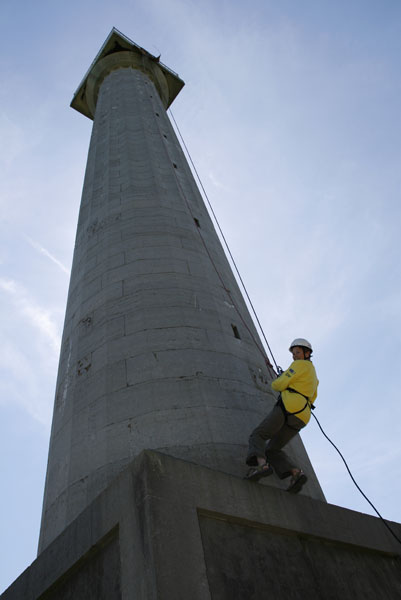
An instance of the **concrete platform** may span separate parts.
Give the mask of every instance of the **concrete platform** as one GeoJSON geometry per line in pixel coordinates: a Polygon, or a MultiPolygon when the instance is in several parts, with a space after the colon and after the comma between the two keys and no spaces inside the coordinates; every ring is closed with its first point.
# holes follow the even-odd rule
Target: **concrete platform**
{"type": "MultiPolygon", "coordinates": [[[[237,477],[152,451],[144,451],[74,521],[1,596],[1,600],[245,600],[265,598],[300,600],[359,600],[394,600],[401,597],[401,547],[377,518],[338,507],[304,496],[294,496],[273,487],[247,482],[237,477]]],[[[401,539],[401,524],[392,523],[393,530],[401,539]]]]}

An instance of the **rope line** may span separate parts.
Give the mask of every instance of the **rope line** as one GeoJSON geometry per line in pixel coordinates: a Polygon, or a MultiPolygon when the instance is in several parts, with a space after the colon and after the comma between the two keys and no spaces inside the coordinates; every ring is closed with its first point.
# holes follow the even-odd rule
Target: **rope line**
{"type": "MultiPolygon", "coordinates": [[[[240,319],[246,329],[250,335],[252,340],[264,359],[268,368],[274,371],[265,351],[259,344],[233,298],[230,290],[226,285],[220,272],[210,252],[203,235],[199,227],[196,228],[206,252],[217,275],[221,283],[240,319]]],[[[182,187],[174,168],[174,174],[181,196],[185,203],[192,218],[195,220],[194,214],[182,187]]],[[[169,157],[168,152],[166,147],[166,152],[169,157]]],[[[185,142],[183,142],[185,147],[185,142]]]]}
{"type": "Polygon", "coordinates": [[[343,461],[345,466],[352,481],[358,490],[365,499],[370,505],[376,513],[386,527],[398,542],[401,544],[401,540],[395,533],[382,516],[357,483],[352,474],[344,457],[338,448],[334,443],[327,435],[324,431],[319,421],[312,411],[311,415],[315,418],[315,419],[321,431],[324,436],[335,449],[338,453],[343,461]]]}
{"type": "MultiPolygon", "coordinates": [[[[227,294],[232,304],[240,318],[243,324],[249,333],[255,345],[266,361],[268,361],[267,356],[263,348],[258,343],[252,332],[238,308],[233,298],[229,289],[226,285],[219,270],[216,265],[202,234],[199,227],[196,227],[201,240],[207,254],[224,290],[227,294]]],[[[184,201],[193,220],[195,221],[195,217],[175,170],[174,168],[173,172],[181,197],[184,201]]],[[[172,162],[165,141],[163,145],[168,159],[172,162]]],[[[162,133],[159,123],[158,124],[159,133],[162,133]]],[[[188,151],[184,141],[183,141],[184,145],[188,153],[188,151]]],[[[163,135],[162,138],[164,140],[163,135]]]]}
{"type": "MultiPolygon", "coordinates": [[[[176,121],[170,107],[169,111],[175,126],[195,173],[204,195],[225,245],[242,286],[252,310],[272,359],[277,370],[278,370],[278,366],[259,319],[253,304],[241,275],[221,227],[202,182],[187,146],[176,121]]],[[[267,358],[265,352],[263,358],[267,358]]]]}

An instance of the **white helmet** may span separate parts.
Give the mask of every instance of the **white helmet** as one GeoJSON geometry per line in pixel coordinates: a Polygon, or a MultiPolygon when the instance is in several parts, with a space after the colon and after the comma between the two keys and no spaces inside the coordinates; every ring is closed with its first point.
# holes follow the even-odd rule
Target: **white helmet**
{"type": "Polygon", "coordinates": [[[303,338],[296,338],[291,344],[289,348],[290,353],[291,352],[293,347],[298,346],[309,349],[312,353],[313,350],[311,345],[309,341],[303,338]]]}

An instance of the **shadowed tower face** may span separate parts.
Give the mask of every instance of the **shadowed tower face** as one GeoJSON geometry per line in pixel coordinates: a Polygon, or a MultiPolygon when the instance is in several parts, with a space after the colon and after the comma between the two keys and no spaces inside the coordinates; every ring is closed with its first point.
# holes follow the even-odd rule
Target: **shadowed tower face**
{"type": "MultiPolygon", "coordinates": [[[[258,347],[262,346],[165,110],[183,86],[179,77],[114,29],[92,64],[72,102],[72,106],[94,121],[80,210],[59,367],[45,491],[39,551],[43,550],[111,481],[143,449],[151,449],[242,477],[248,434],[276,401],[270,389],[271,378],[258,347]]],[[[304,493],[320,499],[324,498],[299,436],[290,444],[290,452],[311,477],[304,493]]],[[[266,484],[279,485],[272,477],[266,484]]]]}

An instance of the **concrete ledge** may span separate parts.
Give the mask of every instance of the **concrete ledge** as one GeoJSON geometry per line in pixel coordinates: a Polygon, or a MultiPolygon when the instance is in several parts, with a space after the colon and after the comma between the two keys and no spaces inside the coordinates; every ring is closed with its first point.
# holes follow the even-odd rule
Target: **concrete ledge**
{"type": "MultiPolygon", "coordinates": [[[[1,600],[63,600],[69,598],[91,600],[149,599],[174,600],[248,600],[261,597],[269,591],[275,599],[381,599],[401,597],[401,547],[377,518],[338,507],[303,496],[294,496],[271,487],[250,483],[235,477],[152,451],[144,451],[32,564],[1,596],[1,600]]],[[[393,531],[401,538],[401,525],[392,522],[393,531]]]]}

